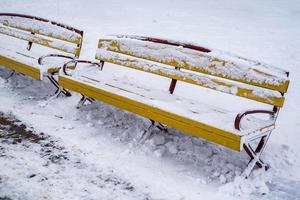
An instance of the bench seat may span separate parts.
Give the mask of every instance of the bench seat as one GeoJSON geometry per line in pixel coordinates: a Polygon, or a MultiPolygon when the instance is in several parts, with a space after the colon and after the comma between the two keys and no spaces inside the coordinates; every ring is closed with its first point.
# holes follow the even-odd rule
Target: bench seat
{"type": "Polygon", "coordinates": [[[58,72],[60,67],[67,61],[69,61],[69,59],[63,58],[54,58],[48,59],[41,65],[38,64],[38,59],[44,54],[38,54],[31,51],[24,50],[22,51],[21,49],[15,50],[7,48],[0,46],[0,66],[3,65],[9,67],[10,69],[18,71],[24,74],[38,80],[42,80],[44,74],[53,73],[58,72]],[[15,63],[8,65],[4,65],[7,63],[15,63]]]}
{"type": "Polygon", "coordinates": [[[174,127],[178,129],[223,145],[241,151],[244,138],[248,139],[261,134],[274,128],[274,120],[267,120],[258,118],[254,115],[247,116],[242,125],[242,132],[234,128],[234,123],[235,118],[238,113],[229,111],[203,102],[197,101],[173,94],[171,94],[158,88],[155,88],[145,84],[138,84],[133,80],[126,78],[126,76],[121,74],[114,74],[113,78],[102,71],[97,67],[92,65],[76,71],[72,76],[60,75],[59,80],[60,85],[67,88],[98,100],[111,104],[115,106],[141,115],[147,118],[159,121],[167,125],[174,127]]]}
{"type": "Polygon", "coordinates": [[[97,100],[151,120],[151,125],[142,135],[140,142],[150,137],[154,128],[164,130],[169,126],[184,132],[224,146],[237,151],[245,150],[251,159],[241,176],[248,177],[255,166],[266,170],[270,167],[260,158],[272,131],[275,127],[275,122],[280,109],[284,104],[285,99],[284,95],[287,91],[289,84],[289,72],[262,63],[219,51],[209,49],[189,43],[184,43],[158,38],[154,38],[139,36],[117,35],[99,39],[98,47],[95,57],[99,62],[83,60],[74,60],[65,64],[59,76],[59,83],[62,87],[83,94],[78,106],[82,105],[87,101],[97,100]],[[85,67],[77,67],[73,70],[67,70],[70,65],[80,63],[85,63],[85,67]],[[177,82],[181,85],[178,91],[174,93],[177,82]],[[168,91],[166,87],[167,81],[169,86],[168,91]],[[247,106],[246,112],[242,106],[247,106]]]}
{"type": "Polygon", "coordinates": [[[8,78],[12,76],[16,71],[22,74],[38,80],[43,80],[43,77],[47,77],[56,88],[55,96],[62,94],[68,96],[72,95],[68,91],[59,87],[56,77],[60,69],[66,61],[74,60],[79,57],[81,50],[83,38],[83,31],[61,23],[34,16],[14,13],[0,13],[0,66],[5,67],[13,71],[8,78]]]}

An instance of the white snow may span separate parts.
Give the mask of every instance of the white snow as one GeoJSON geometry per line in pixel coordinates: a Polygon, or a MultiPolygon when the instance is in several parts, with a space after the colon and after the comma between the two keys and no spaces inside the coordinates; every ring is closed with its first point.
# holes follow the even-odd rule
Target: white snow
{"type": "Polygon", "coordinates": [[[66,28],[54,25],[50,22],[46,22],[34,19],[27,18],[15,16],[0,16],[0,23],[6,26],[7,26],[24,30],[28,30],[44,35],[53,37],[57,39],[63,39],[76,44],[81,40],[81,34],[77,33],[74,31],[66,29],[66,28]]]}
{"type": "MultiPolygon", "coordinates": [[[[287,79],[285,74],[280,77],[275,76],[271,66],[266,66],[259,63],[255,63],[256,67],[252,66],[254,62],[248,61],[227,55],[224,53],[212,50],[208,53],[198,51],[186,48],[179,47],[151,42],[135,40],[136,39],[123,39],[108,37],[100,41],[101,49],[103,49],[115,52],[128,53],[128,54],[136,57],[149,59],[163,63],[176,62],[178,67],[180,67],[191,70],[205,72],[212,75],[216,75],[237,80],[241,79],[246,81],[258,83],[265,83],[273,85],[282,85],[287,79]],[[271,68],[269,71],[268,68],[271,68]]],[[[97,56],[100,57],[102,52],[98,50],[97,56]]]]}
{"type": "Polygon", "coordinates": [[[29,53],[25,48],[23,49],[12,48],[12,49],[0,46],[0,54],[7,58],[23,63],[40,70],[41,74],[46,73],[47,73],[49,69],[53,69],[61,67],[65,62],[70,60],[71,59],[63,58],[45,58],[43,61],[42,65],[39,65],[38,60],[41,56],[46,55],[41,53],[31,52],[29,53]]]}
{"type": "Polygon", "coordinates": [[[0,26],[0,32],[7,35],[24,40],[33,42],[41,45],[48,46],[52,48],[56,49],[70,53],[75,54],[78,48],[73,44],[68,43],[60,41],[54,41],[56,40],[51,41],[51,40],[36,36],[32,35],[31,34],[15,30],[5,28],[0,26]]]}
{"type": "MultiPolygon", "coordinates": [[[[275,128],[262,158],[272,166],[269,171],[256,170],[248,180],[238,177],[246,165],[248,157],[245,153],[239,153],[182,133],[173,129],[168,134],[155,130],[154,137],[141,144],[136,142],[142,131],[150,124],[147,120],[98,102],[80,109],[74,109],[80,97],[77,93],[68,99],[63,97],[51,100],[45,107],[41,107],[48,97],[47,93],[55,91],[49,82],[35,81],[21,75],[14,76],[7,83],[4,79],[10,72],[0,67],[0,110],[7,114],[11,113],[28,126],[39,132],[49,135],[56,145],[63,147],[69,160],[47,165],[47,158],[41,157],[41,145],[28,142],[17,145],[9,145],[1,140],[0,153],[9,156],[0,156],[0,198],[7,196],[14,199],[183,199],[299,199],[300,165],[299,159],[300,123],[300,108],[299,104],[300,74],[299,66],[300,60],[299,37],[300,5],[297,0],[283,1],[239,1],[235,0],[221,1],[186,1],[182,0],[144,1],[131,0],[127,1],[69,0],[51,0],[37,1],[1,0],[0,12],[15,12],[34,15],[70,24],[85,31],[81,59],[94,59],[99,37],[106,34],[118,34],[143,35],[193,43],[223,52],[232,52],[242,57],[257,61],[257,63],[268,63],[290,72],[290,86],[286,96],[285,104],[278,117],[275,128]],[[126,183],[135,187],[134,191],[125,190],[126,183]],[[29,178],[35,172],[35,177],[29,178]],[[115,185],[116,182],[125,183],[115,185]]],[[[226,110],[239,111],[243,109],[266,108],[262,105],[224,95],[218,97],[209,90],[198,90],[185,84],[179,84],[174,94],[196,99],[201,99],[226,110]]],[[[158,82],[145,75],[136,77],[137,72],[126,73],[126,70],[120,69],[126,78],[138,82],[146,81],[150,85],[168,89],[169,81],[164,79],[158,82]]],[[[103,72],[117,70],[111,65],[106,65],[103,72]]],[[[56,149],[54,153],[61,154],[62,150],[56,149]]],[[[276,70],[279,75],[282,70],[276,70]]]]}
{"type": "MultiPolygon", "coordinates": [[[[104,64],[105,69],[104,71],[100,71],[99,67],[94,65],[88,65],[77,68],[73,73],[72,77],[64,76],[65,78],[80,82],[95,88],[98,88],[107,92],[122,96],[137,102],[143,103],[152,107],[160,109],[183,117],[221,129],[240,136],[254,134],[256,132],[261,133],[262,128],[273,126],[274,120],[267,116],[267,120],[258,118],[254,115],[250,116],[246,119],[243,119],[243,127],[242,131],[236,130],[234,127],[234,120],[238,113],[236,112],[232,112],[210,104],[204,100],[190,99],[179,94],[170,94],[160,87],[154,87],[146,82],[136,82],[134,77],[128,79],[125,75],[131,72],[130,70],[126,73],[115,70],[112,69],[117,67],[108,65],[110,64],[104,64]]],[[[161,78],[151,74],[147,77],[157,82],[161,81],[161,78]]],[[[163,71],[163,68],[158,66],[151,66],[151,71],[156,69],[163,71]]],[[[136,76],[143,76],[143,74],[136,74],[136,76]]]]}
{"type": "MultiPolygon", "coordinates": [[[[241,92],[238,92],[238,90],[249,90],[249,96],[260,97],[268,103],[273,104],[275,99],[279,100],[282,96],[279,92],[253,86],[225,80],[207,76],[203,74],[197,74],[189,72],[184,72],[169,68],[161,66],[156,63],[153,63],[135,58],[131,58],[123,54],[119,54],[114,52],[104,50],[100,48],[97,51],[96,57],[97,59],[109,62],[112,60],[114,62],[127,67],[131,67],[135,69],[141,70],[156,74],[161,74],[165,76],[171,77],[173,76],[188,82],[192,82],[194,84],[226,93],[231,94],[237,95],[241,95],[241,92]]],[[[248,96],[242,93],[243,96],[248,96]]],[[[82,75],[86,75],[84,72],[82,75]]]]}

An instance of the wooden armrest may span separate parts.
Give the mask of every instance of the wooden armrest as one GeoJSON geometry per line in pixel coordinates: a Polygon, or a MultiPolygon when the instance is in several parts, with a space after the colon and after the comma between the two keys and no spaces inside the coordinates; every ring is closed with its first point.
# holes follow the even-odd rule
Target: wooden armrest
{"type": "Polygon", "coordinates": [[[236,116],[234,124],[235,128],[235,129],[240,130],[240,123],[242,119],[243,118],[247,115],[260,113],[264,114],[268,114],[273,118],[275,117],[276,111],[275,109],[274,111],[268,110],[247,110],[249,111],[242,112],[240,113],[236,116]]]}
{"type": "Polygon", "coordinates": [[[94,65],[98,66],[100,69],[101,70],[103,69],[104,61],[100,61],[100,63],[98,63],[86,60],[72,60],[70,61],[69,61],[64,64],[62,69],[63,69],[64,74],[70,76],[67,72],[66,70],[68,66],[69,65],[73,63],[75,64],[73,65],[77,65],[77,63],[82,63],[94,65]]]}
{"type": "Polygon", "coordinates": [[[58,57],[67,58],[72,60],[76,58],[73,57],[59,54],[51,54],[42,56],[38,59],[38,62],[41,66],[42,64],[42,60],[48,57],[58,57]]]}

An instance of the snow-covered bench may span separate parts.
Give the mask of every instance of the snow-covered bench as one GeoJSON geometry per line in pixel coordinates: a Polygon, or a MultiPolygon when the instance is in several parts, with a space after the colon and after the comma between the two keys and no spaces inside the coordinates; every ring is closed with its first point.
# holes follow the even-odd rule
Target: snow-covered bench
{"type": "Polygon", "coordinates": [[[251,159],[243,175],[248,176],[256,164],[267,169],[267,165],[261,160],[260,156],[270,135],[271,131],[275,128],[275,121],[279,111],[284,102],[284,94],[289,86],[288,73],[280,69],[240,58],[221,54],[208,49],[189,44],[185,44],[153,38],[125,36],[100,39],[96,55],[96,59],[101,61],[79,67],[74,70],[67,70],[69,65],[89,61],[71,61],[63,66],[63,72],[59,76],[59,84],[63,87],[83,94],[82,102],[88,97],[98,100],[144,117],[150,119],[152,123],[145,135],[150,134],[154,127],[162,129],[167,125],[193,135],[238,151],[245,149],[251,159]],[[263,110],[259,109],[236,113],[214,105],[204,98],[200,101],[173,94],[177,80],[198,86],[215,90],[216,98],[220,98],[220,94],[224,93],[259,102],[263,105],[269,104],[270,109],[263,110]],[[132,75],[127,77],[113,70],[122,66],[133,69],[132,74],[136,70],[154,74],[153,79],[157,75],[172,79],[168,92],[156,86],[151,87],[150,79],[132,75]],[[256,150],[249,145],[253,142],[257,144],[256,150]],[[104,62],[111,63],[102,71],[104,62]],[[261,114],[268,117],[263,118],[261,114]]]}
{"type": "Polygon", "coordinates": [[[60,68],[65,62],[78,57],[79,56],[82,44],[83,31],[74,28],[60,23],[37,17],[12,13],[0,13],[0,65],[28,76],[41,81],[44,77],[48,77],[57,88],[56,94],[62,92],[67,95],[71,94],[64,90],[60,90],[57,82],[54,78],[53,75],[58,72],[60,68]],[[47,57],[52,57],[52,59],[47,59],[47,62],[42,60],[47,57]]]}

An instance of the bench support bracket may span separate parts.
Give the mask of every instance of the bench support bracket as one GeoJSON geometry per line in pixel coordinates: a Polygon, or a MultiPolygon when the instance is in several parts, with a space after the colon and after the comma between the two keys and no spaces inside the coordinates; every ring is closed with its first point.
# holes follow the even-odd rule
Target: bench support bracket
{"type": "Polygon", "coordinates": [[[81,94],[82,96],[82,97],[78,103],[76,107],[78,109],[79,109],[84,105],[85,105],[86,102],[93,103],[95,100],[94,99],[81,94]]]}
{"type": "MultiPolygon", "coordinates": [[[[32,46],[33,42],[29,41],[27,46],[27,50],[30,51],[32,46]]],[[[32,35],[35,35],[35,33],[31,32],[32,35]]]]}
{"type": "Polygon", "coordinates": [[[50,81],[57,89],[54,94],[54,96],[57,96],[62,93],[63,94],[66,96],[69,96],[67,97],[71,96],[71,93],[65,89],[59,86],[59,84],[55,78],[54,79],[53,75],[49,75],[47,76],[50,81]]]}
{"type": "MultiPolygon", "coordinates": [[[[170,84],[169,89],[170,94],[173,94],[177,83],[177,80],[176,79],[172,79],[170,84]]],[[[175,68],[176,70],[180,70],[180,68],[176,67],[175,68]]]]}
{"type": "Polygon", "coordinates": [[[7,82],[12,76],[14,76],[15,75],[16,71],[14,70],[12,70],[10,74],[5,78],[7,82]]]}
{"type": "MultiPolygon", "coordinates": [[[[250,175],[252,171],[256,164],[259,168],[265,168],[263,169],[268,170],[269,166],[262,161],[261,156],[261,155],[265,148],[267,142],[271,134],[272,131],[273,130],[269,131],[261,137],[260,136],[260,141],[259,141],[255,150],[251,147],[250,142],[252,141],[246,142],[242,145],[244,149],[249,156],[250,160],[247,166],[242,175],[242,176],[246,178],[250,175]]],[[[274,106],[273,110],[249,110],[241,113],[236,116],[235,120],[234,125],[237,130],[241,130],[241,121],[246,115],[257,114],[257,113],[262,114],[268,114],[275,122],[278,115],[279,110],[280,109],[275,106],[274,106]]]]}
{"type": "Polygon", "coordinates": [[[270,130],[267,134],[260,138],[260,141],[259,141],[255,150],[252,148],[249,142],[243,144],[243,147],[250,158],[250,160],[242,175],[243,177],[248,178],[256,164],[258,168],[265,168],[263,169],[268,170],[270,166],[262,161],[261,156],[265,148],[267,142],[270,136],[271,132],[270,130]]]}
{"type": "Polygon", "coordinates": [[[154,129],[157,128],[162,131],[167,132],[168,132],[168,131],[165,125],[162,124],[153,120],[149,120],[151,121],[151,125],[143,132],[141,138],[140,136],[139,142],[143,143],[144,142],[152,136],[153,132],[154,129]]]}

